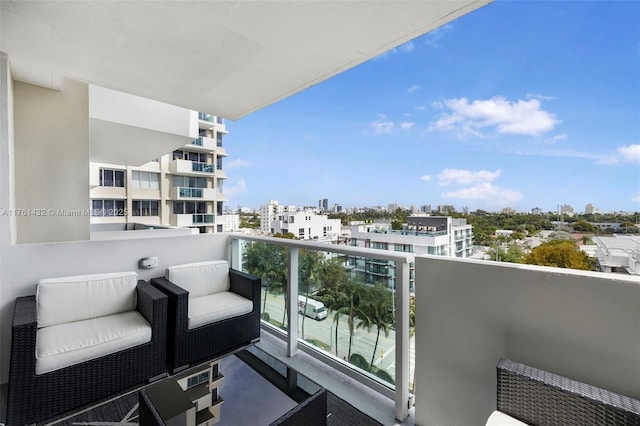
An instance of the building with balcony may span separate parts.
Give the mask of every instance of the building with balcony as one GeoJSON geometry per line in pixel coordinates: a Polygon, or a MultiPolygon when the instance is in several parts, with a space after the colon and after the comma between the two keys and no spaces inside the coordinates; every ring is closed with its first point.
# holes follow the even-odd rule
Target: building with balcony
{"type": "Polygon", "coordinates": [[[588,250],[594,246],[582,246],[581,249],[586,249],[589,253],[597,259],[597,269],[602,272],[633,275],[640,275],[640,237],[633,235],[615,235],[610,237],[594,236],[593,240],[596,246],[595,250],[588,250]]]}
{"type": "MultiPolygon", "coordinates": [[[[90,241],[90,182],[113,182],[105,207],[125,208],[119,182],[137,171],[140,183],[156,171],[149,163],[176,149],[182,151],[181,157],[169,160],[202,163],[185,157],[186,145],[200,136],[190,117],[192,111],[211,111],[234,120],[296,93],[485,5],[488,1],[463,0],[454,2],[369,2],[366,8],[355,2],[262,2],[168,2],[161,8],[151,8],[136,2],[0,2],[0,207],[15,214],[0,214],[0,384],[8,383],[15,298],[35,293],[35,284],[42,278],[133,270],[145,281],[161,275],[169,265],[227,258],[235,268],[242,268],[243,246],[257,242],[284,249],[288,273],[284,288],[289,300],[297,300],[300,250],[311,250],[394,261],[396,281],[394,325],[383,354],[374,351],[375,333],[355,327],[356,350],[375,355],[375,367],[391,375],[392,380],[383,380],[342,358],[349,332],[330,342],[334,329],[324,330],[324,349],[302,334],[294,320],[284,328],[263,322],[261,346],[286,363],[312,373],[330,392],[384,424],[481,425],[496,407],[496,363],[503,356],[640,399],[640,309],[640,283],[638,277],[479,261],[453,257],[227,234],[167,236],[108,241],[90,241]],[[410,338],[410,263],[415,261],[415,336],[410,338]],[[127,166],[102,173],[90,171],[89,163],[127,166]],[[153,269],[139,269],[139,258],[156,256],[159,264],[153,269]],[[415,338],[415,356],[409,350],[415,338]]],[[[175,174],[198,177],[210,172],[175,162],[175,174]]],[[[297,318],[296,304],[275,303],[291,318],[297,318]]],[[[337,316],[341,331],[348,330],[347,318],[337,316]]],[[[154,207],[143,202],[138,209],[154,207]]]]}
{"type": "MultiPolygon", "coordinates": [[[[472,225],[468,225],[465,219],[455,219],[450,217],[428,216],[409,216],[403,230],[392,230],[389,221],[366,224],[354,224],[346,227],[348,231],[345,236],[341,238],[341,243],[349,246],[413,253],[417,255],[427,254],[439,256],[465,258],[471,257],[473,250],[473,240],[472,225]]],[[[394,264],[390,262],[374,258],[347,258],[352,274],[368,284],[381,284],[390,289],[396,289],[394,264]]],[[[410,264],[410,290],[415,291],[414,268],[410,264]]]]}
{"type": "Polygon", "coordinates": [[[90,172],[91,224],[138,223],[146,225],[197,228],[200,233],[221,232],[238,229],[222,217],[225,198],[223,190],[225,177],[222,167],[222,159],[227,156],[223,146],[223,138],[227,133],[223,118],[199,112],[190,114],[191,126],[197,126],[199,136],[183,146],[140,166],[131,166],[90,162],[90,172]]]}

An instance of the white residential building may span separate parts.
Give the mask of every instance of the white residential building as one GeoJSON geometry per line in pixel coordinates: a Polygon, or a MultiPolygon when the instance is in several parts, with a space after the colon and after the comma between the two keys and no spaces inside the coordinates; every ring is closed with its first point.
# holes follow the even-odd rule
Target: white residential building
{"type": "MultiPolygon", "coordinates": [[[[450,217],[434,216],[409,216],[403,230],[392,230],[389,222],[380,222],[369,224],[350,225],[348,234],[344,239],[346,245],[360,247],[414,253],[419,256],[425,254],[450,257],[466,258],[472,256],[473,246],[473,240],[472,225],[467,224],[465,219],[454,219],[450,217]]],[[[350,258],[348,261],[355,276],[360,275],[365,282],[371,284],[381,283],[391,289],[395,288],[395,272],[392,262],[377,259],[365,258],[350,258]]],[[[413,292],[414,286],[413,265],[410,274],[410,287],[413,292]]]]}
{"type": "Polygon", "coordinates": [[[289,206],[279,205],[278,200],[270,200],[269,203],[260,207],[260,229],[262,233],[267,234],[274,234],[272,226],[273,221],[277,218],[278,214],[284,212],[296,212],[297,208],[294,206],[289,206]]]}
{"type": "Polygon", "coordinates": [[[223,190],[223,183],[226,178],[223,168],[223,158],[227,156],[223,143],[223,136],[227,134],[222,118],[192,111],[190,115],[191,127],[197,128],[199,137],[193,139],[182,147],[162,156],[158,160],[145,163],[140,166],[129,166],[99,162],[91,162],[89,178],[91,205],[91,224],[117,224],[136,223],[153,226],[180,227],[198,228],[201,233],[221,232],[230,227],[222,220],[223,204],[226,199],[223,190]]]}
{"type": "MultiPolygon", "coordinates": [[[[593,254],[597,259],[597,266],[599,271],[604,272],[634,275],[640,275],[640,237],[635,235],[615,235],[611,237],[594,237],[593,239],[597,246],[593,254]]],[[[584,246],[580,248],[593,247],[594,246],[584,246]]]]}
{"type": "Polygon", "coordinates": [[[282,234],[291,233],[301,240],[337,241],[339,235],[341,230],[341,223],[339,219],[329,219],[327,215],[321,215],[317,214],[311,210],[295,211],[288,210],[278,214],[275,220],[271,222],[271,232],[274,234],[278,233],[282,234]]]}

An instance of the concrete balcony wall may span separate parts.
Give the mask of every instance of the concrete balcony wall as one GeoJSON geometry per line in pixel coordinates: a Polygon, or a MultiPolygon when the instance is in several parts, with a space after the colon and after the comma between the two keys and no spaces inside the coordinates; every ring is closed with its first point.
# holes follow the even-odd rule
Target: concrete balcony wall
{"type": "Polygon", "coordinates": [[[496,364],[501,356],[636,398],[640,397],[640,278],[554,268],[430,257],[416,257],[416,425],[482,425],[496,406],[496,364]]]}
{"type": "MultiPolygon", "coordinates": [[[[210,234],[198,234],[187,236],[180,236],[148,239],[142,238],[111,241],[87,241],[66,243],[2,245],[0,272],[2,295],[0,303],[0,383],[7,383],[9,360],[9,351],[11,344],[11,326],[15,297],[35,294],[36,284],[42,278],[124,271],[135,271],[141,279],[147,280],[163,275],[168,266],[185,263],[228,258],[228,240],[226,235],[210,234]],[[158,267],[151,269],[138,269],[138,259],[150,256],[158,256],[158,267]]],[[[143,231],[151,236],[154,230],[143,231]]],[[[3,240],[10,237],[3,235],[3,240]]]]}
{"type": "Polygon", "coordinates": [[[89,162],[88,87],[86,83],[66,79],[60,92],[15,81],[12,100],[3,100],[3,102],[12,102],[14,115],[15,142],[13,147],[15,156],[14,181],[15,207],[26,213],[15,217],[17,229],[17,243],[34,243],[89,240],[89,217],[84,215],[70,216],[58,214],[58,210],[77,211],[89,208],[89,162]]]}

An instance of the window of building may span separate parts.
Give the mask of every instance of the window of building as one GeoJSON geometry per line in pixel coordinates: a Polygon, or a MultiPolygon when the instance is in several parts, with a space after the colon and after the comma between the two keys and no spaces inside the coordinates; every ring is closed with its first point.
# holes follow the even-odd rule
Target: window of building
{"type": "Polygon", "coordinates": [[[218,156],[216,160],[216,166],[217,170],[222,170],[223,166],[223,157],[219,156],[218,156]]]}
{"type": "Polygon", "coordinates": [[[109,187],[125,187],[125,170],[104,169],[100,169],[100,186],[109,187]]]}
{"type": "Polygon", "coordinates": [[[304,236],[305,232],[304,228],[299,228],[299,237],[300,239],[304,239],[304,236]]]}
{"type": "Polygon", "coordinates": [[[207,181],[205,177],[183,176],[177,175],[172,176],[172,183],[174,187],[202,188],[207,188],[207,181]]]}
{"type": "Polygon", "coordinates": [[[412,252],[412,245],[408,244],[394,244],[394,249],[395,251],[404,252],[412,252]]]}
{"type": "Polygon", "coordinates": [[[138,171],[132,171],[132,187],[135,189],[159,189],[159,174],[157,173],[138,171]]]}
{"type": "Polygon", "coordinates": [[[207,161],[207,153],[201,153],[193,152],[182,150],[175,150],[173,153],[173,160],[179,159],[191,161],[195,162],[199,162],[206,163],[207,161]]]}
{"type": "Polygon", "coordinates": [[[125,200],[101,200],[92,200],[92,204],[91,215],[97,217],[113,217],[126,216],[127,212],[125,208],[125,200]]]}
{"type": "Polygon", "coordinates": [[[188,378],[187,381],[187,388],[192,388],[190,387],[196,386],[202,383],[208,382],[210,377],[210,370],[208,370],[188,378]]]}
{"type": "Polygon", "coordinates": [[[132,200],[132,216],[159,216],[159,200],[132,200]]]}
{"type": "Polygon", "coordinates": [[[223,137],[222,133],[218,133],[217,132],[216,137],[217,146],[222,147],[223,145],[222,140],[223,142],[223,137]]]}
{"type": "Polygon", "coordinates": [[[206,202],[188,201],[173,201],[173,214],[193,214],[206,213],[206,202]]]}
{"type": "Polygon", "coordinates": [[[223,193],[223,187],[224,179],[217,179],[217,184],[216,182],[217,188],[218,193],[223,193]]]}

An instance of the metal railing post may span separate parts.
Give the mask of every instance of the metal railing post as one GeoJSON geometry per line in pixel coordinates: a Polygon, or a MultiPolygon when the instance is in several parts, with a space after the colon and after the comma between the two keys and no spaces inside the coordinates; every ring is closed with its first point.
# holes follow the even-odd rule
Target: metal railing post
{"type": "Polygon", "coordinates": [[[404,262],[396,261],[396,289],[395,293],[396,301],[395,324],[395,346],[395,373],[396,377],[394,402],[395,400],[395,419],[401,422],[407,418],[408,414],[409,392],[409,369],[410,365],[409,344],[409,309],[410,305],[409,288],[409,280],[410,270],[409,263],[405,260],[404,262]]]}
{"type": "Polygon", "coordinates": [[[230,256],[230,260],[231,268],[238,270],[241,270],[242,266],[242,256],[241,249],[240,240],[236,238],[231,238],[230,256]]]}
{"type": "Polygon", "coordinates": [[[287,287],[288,303],[286,307],[287,311],[288,319],[287,348],[287,356],[292,357],[297,353],[298,339],[298,269],[299,249],[296,247],[288,247],[288,285],[287,287]]]}

